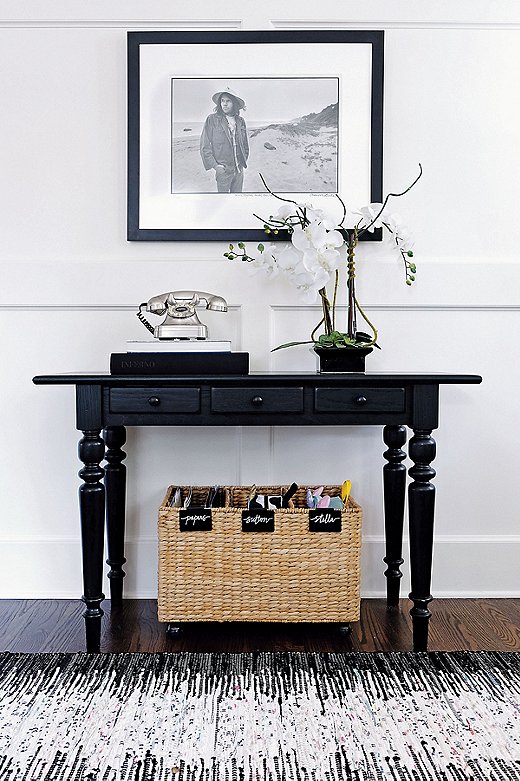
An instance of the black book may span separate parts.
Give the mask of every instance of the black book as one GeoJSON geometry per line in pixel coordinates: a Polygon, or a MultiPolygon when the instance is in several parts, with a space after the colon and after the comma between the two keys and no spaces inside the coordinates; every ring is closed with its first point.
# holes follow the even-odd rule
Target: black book
{"type": "Polygon", "coordinates": [[[247,375],[249,371],[249,353],[243,352],[189,352],[153,353],[149,352],[141,353],[113,353],[110,357],[110,373],[116,375],[193,375],[216,374],[247,375]]]}

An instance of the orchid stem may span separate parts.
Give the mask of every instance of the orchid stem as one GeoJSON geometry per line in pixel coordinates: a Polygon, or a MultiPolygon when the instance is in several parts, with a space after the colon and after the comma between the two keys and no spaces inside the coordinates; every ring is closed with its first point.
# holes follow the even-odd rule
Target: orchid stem
{"type": "Polygon", "coordinates": [[[332,323],[330,315],[330,304],[327,297],[325,288],[321,288],[319,291],[320,297],[321,295],[323,314],[323,322],[324,320],[326,334],[330,334],[333,330],[332,323]]]}
{"type": "Polygon", "coordinates": [[[335,327],[335,323],[336,303],[337,295],[339,280],[339,273],[337,269],[335,272],[335,280],[333,297],[332,310],[332,330],[336,330],[335,327]]]}
{"type": "Polygon", "coordinates": [[[262,174],[260,172],[259,175],[264,186],[269,193],[279,200],[297,205],[298,205],[296,201],[289,199],[283,198],[272,191],[268,186],[262,174]]]}
{"type": "Polygon", "coordinates": [[[388,202],[391,197],[400,197],[404,195],[412,189],[421,177],[423,173],[422,165],[419,163],[420,174],[416,178],[404,191],[397,193],[388,193],[379,211],[369,224],[365,226],[361,231],[360,229],[358,236],[360,236],[372,227],[379,218],[385,209],[388,202]]]}
{"type": "Polygon", "coordinates": [[[360,313],[365,321],[371,329],[373,334],[373,338],[369,344],[375,344],[377,340],[378,336],[377,330],[371,321],[370,321],[357,300],[357,298],[354,298],[356,308],[360,313]]]}
{"type": "Polygon", "coordinates": [[[319,328],[322,324],[324,322],[324,318],[322,318],[313,330],[311,334],[311,341],[316,341],[314,337],[319,328]]]}

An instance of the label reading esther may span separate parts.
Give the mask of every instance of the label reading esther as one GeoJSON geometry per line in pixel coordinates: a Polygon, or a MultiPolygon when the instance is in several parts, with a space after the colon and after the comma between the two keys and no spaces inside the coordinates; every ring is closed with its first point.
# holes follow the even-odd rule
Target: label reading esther
{"type": "Polygon", "coordinates": [[[251,509],[242,511],[242,532],[274,532],[274,510],[251,509]]]}
{"type": "Polygon", "coordinates": [[[337,509],[323,509],[314,509],[309,511],[309,531],[314,532],[341,532],[342,527],[341,510],[337,509]]]}
{"type": "Polygon", "coordinates": [[[179,527],[181,532],[198,531],[207,531],[212,529],[212,517],[211,510],[202,508],[190,508],[188,509],[181,509],[179,512],[179,527]]]}

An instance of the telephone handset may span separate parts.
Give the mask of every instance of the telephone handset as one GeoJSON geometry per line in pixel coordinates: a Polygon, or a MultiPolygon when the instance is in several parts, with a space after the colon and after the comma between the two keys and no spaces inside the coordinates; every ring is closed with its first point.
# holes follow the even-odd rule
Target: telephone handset
{"type": "Polygon", "coordinates": [[[221,297],[207,292],[189,291],[174,291],[153,297],[147,302],[140,304],[137,317],[154,336],[159,339],[208,339],[208,329],[199,319],[196,312],[196,307],[202,305],[209,310],[227,312],[227,302],[221,297]],[[154,328],[146,319],[142,313],[142,308],[159,316],[166,314],[164,321],[158,326],[154,328]]]}

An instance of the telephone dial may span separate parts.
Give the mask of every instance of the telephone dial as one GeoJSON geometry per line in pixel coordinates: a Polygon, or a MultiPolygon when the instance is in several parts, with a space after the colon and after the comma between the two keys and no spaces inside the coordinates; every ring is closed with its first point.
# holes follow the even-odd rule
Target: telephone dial
{"type": "Polygon", "coordinates": [[[202,305],[209,310],[227,312],[227,302],[221,297],[207,292],[189,291],[175,291],[152,297],[149,301],[139,305],[137,317],[154,336],[159,339],[208,339],[208,327],[200,321],[195,308],[202,305]],[[148,312],[161,316],[166,315],[164,321],[154,328],[142,314],[143,307],[148,312]]]}

